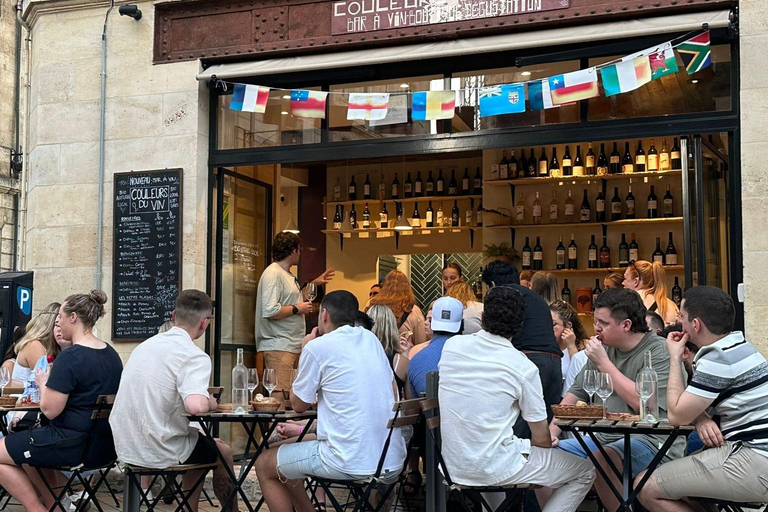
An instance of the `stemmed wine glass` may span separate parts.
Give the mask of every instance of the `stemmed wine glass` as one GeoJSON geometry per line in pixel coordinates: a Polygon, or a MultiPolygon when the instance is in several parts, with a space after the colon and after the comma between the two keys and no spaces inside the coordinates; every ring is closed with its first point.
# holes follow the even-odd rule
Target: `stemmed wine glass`
{"type": "Polygon", "coordinates": [[[317,289],[315,284],[310,282],[306,285],[304,294],[305,294],[306,301],[311,302],[316,298],[317,294],[317,289]]]}
{"type": "Polygon", "coordinates": [[[589,404],[593,406],[593,397],[597,389],[597,383],[599,371],[595,370],[585,370],[583,380],[583,388],[589,396],[589,404]]]}
{"type": "Polygon", "coordinates": [[[8,368],[0,368],[0,396],[4,396],[4,389],[7,384],[11,381],[10,373],[8,368]]]}
{"type": "Polygon", "coordinates": [[[247,386],[249,393],[250,400],[253,400],[253,392],[257,387],[259,382],[258,369],[256,368],[247,368],[247,386]]]}
{"type": "Polygon", "coordinates": [[[263,384],[264,388],[268,391],[270,398],[273,391],[277,386],[277,379],[276,370],[268,368],[264,370],[263,377],[263,384]]]}
{"type": "Polygon", "coordinates": [[[611,376],[606,373],[599,373],[597,385],[597,389],[596,394],[602,399],[603,405],[603,420],[607,419],[606,418],[606,400],[612,395],[614,390],[611,376]]]}
{"type": "Polygon", "coordinates": [[[635,392],[639,395],[641,402],[640,412],[641,418],[647,421],[653,421],[654,419],[648,410],[646,404],[648,399],[653,395],[654,385],[654,381],[648,379],[644,379],[641,371],[637,376],[635,383],[635,392]],[[642,416],[644,413],[645,417],[642,416]]]}

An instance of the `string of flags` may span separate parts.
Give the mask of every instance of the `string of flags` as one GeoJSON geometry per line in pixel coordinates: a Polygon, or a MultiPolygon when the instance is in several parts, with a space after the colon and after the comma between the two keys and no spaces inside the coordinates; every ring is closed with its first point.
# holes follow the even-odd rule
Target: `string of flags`
{"type": "MultiPolygon", "coordinates": [[[[598,71],[606,97],[630,92],[664,76],[678,72],[679,68],[675,53],[676,49],[688,75],[693,74],[709,66],[711,62],[710,34],[707,30],[674,45],[672,41],[590,68],[529,81],[445,91],[428,91],[385,93],[349,93],[306,90],[291,90],[235,83],[229,109],[263,114],[266,110],[270,89],[290,92],[290,114],[297,118],[325,119],[328,94],[348,95],[347,119],[371,121],[374,126],[407,122],[407,97],[412,96],[411,118],[416,121],[452,119],[455,111],[457,92],[477,92],[481,117],[526,112],[526,86],[528,94],[528,105],[531,110],[545,110],[600,96],[598,71]]],[[[227,83],[219,80],[226,90],[227,83]]]]}

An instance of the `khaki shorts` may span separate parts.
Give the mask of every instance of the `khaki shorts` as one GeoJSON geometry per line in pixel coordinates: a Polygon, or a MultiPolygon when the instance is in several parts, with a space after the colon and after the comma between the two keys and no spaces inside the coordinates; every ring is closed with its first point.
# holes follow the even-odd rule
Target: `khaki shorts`
{"type": "Polygon", "coordinates": [[[768,502],[768,458],[738,442],[727,442],[723,447],[707,449],[696,454],[669,462],[659,467],[653,475],[664,496],[670,499],[678,500],[688,497],[699,497],[738,502],[768,502]]]}
{"type": "Polygon", "coordinates": [[[264,351],[264,368],[276,369],[277,379],[277,386],[273,392],[274,396],[280,400],[285,397],[277,395],[283,391],[289,391],[291,387],[291,374],[293,369],[297,368],[299,358],[300,354],[283,351],[264,351]]]}

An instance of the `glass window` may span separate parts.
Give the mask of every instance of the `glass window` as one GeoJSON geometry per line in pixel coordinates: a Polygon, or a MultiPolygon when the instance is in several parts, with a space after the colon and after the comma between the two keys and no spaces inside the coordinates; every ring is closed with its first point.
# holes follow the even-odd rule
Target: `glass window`
{"type": "MultiPolygon", "coordinates": [[[[631,92],[606,97],[601,89],[601,97],[589,99],[589,121],[596,121],[616,119],[660,116],[700,112],[727,111],[732,110],[731,93],[731,58],[729,45],[712,45],[711,50],[712,65],[692,75],[688,75],[677,53],[678,72],[664,76],[631,92]]],[[[621,55],[590,59],[590,67],[623,57],[621,55]]]]}

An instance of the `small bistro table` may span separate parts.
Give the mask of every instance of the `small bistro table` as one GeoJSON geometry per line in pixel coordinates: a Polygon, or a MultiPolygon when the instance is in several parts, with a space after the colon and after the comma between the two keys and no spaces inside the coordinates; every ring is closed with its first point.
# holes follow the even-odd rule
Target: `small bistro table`
{"type": "Polygon", "coordinates": [[[40,412],[40,408],[39,404],[35,405],[24,405],[4,406],[0,407],[0,430],[3,436],[9,435],[8,425],[7,420],[7,413],[14,412],[40,412]]]}
{"type": "Polygon", "coordinates": [[[583,419],[578,420],[570,419],[558,419],[555,424],[564,432],[571,432],[585,451],[599,473],[604,479],[620,503],[616,512],[633,511],[632,507],[637,501],[637,496],[653,472],[667,453],[678,436],[687,436],[694,431],[694,427],[689,425],[675,427],[666,421],[656,422],[626,421],[583,419]],[[631,448],[630,437],[634,434],[640,434],[662,436],[668,436],[647,468],[645,474],[635,487],[633,484],[631,462],[631,448]],[[621,474],[606,453],[605,449],[598,439],[595,433],[606,433],[623,435],[624,441],[623,466],[621,474]],[[622,492],[618,490],[609,477],[605,469],[599,464],[584,440],[584,434],[588,435],[597,446],[599,451],[609,464],[610,468],[622,481],[622,492]]]}

